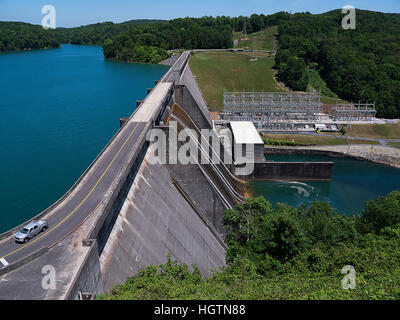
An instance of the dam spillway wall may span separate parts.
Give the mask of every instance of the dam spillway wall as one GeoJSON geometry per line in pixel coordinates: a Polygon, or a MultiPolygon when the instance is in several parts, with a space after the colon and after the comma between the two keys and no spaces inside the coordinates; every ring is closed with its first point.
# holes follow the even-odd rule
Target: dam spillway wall
{"type": "Polygon", "coordinates": [[[123,283],[127,277],[135,275],[138,271],[149,265],[158,265],[166,262],[168,253],[171,253],[171,258],[188,265],[196,264],[204,275],[211,275],[211,269],[217,269],[225,264],[225,248],[184,197],[174,185],[171,177],[171,173],[165,165],[149,165],[153,156],[151,149],[149,149],[129,191],[102,253],[100,259],[104,289],[106,290],[118,283],[123,283]]]}
{"type": "Polygon", "coordinates": [[[191,118],[196,125],[201,129],[208,128],[212,128],[212,121],[205,101],[201,93],[193,74],[192,73],[189,64],[187,64],[183,71],[183,72],[178,83],[176,83],[175,90],[175,99],[176,103],[180,105],[186,112],[191,118]]]}

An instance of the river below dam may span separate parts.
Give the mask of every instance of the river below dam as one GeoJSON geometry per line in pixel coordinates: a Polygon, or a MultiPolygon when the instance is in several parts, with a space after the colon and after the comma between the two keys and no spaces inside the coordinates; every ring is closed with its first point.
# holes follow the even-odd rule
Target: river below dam
{"type": "Polygon", "coordinates": [[[274,181],[252,182],[250,187],[253,196],[263,195],[269,201],[273,204],[279,202],[283,202],[296,207],[303,203],[310,205],[314,200],[325,201],[330,203],[339,213],[351,216],[362,211],[365,206],[365,202],[374,199],[379,196],[383,196],[394,190],[400,190],[400,169],[395,168],[367,161],[345,158],[334,158],[327,156],[282,155],[269,155],[265,156],[268,161],[334,161],[332,177],[331,181],[274,181]]]}
{"type": "Polygon", "coordinates": [[[100,46],[63,45],[57,49],[7,53],[0,54],[0,132],[1,146],[0,169],[1,182],[0,187],[0,233],[20,224],[44,210],[64,194],[74,183],[118,130],[120,118],[129,116],[136,108],[136,100],[145,98],[148,88],[154,87],[154,80],[158,80],[168,70],[168,66],[158,65],[125,63],[105,60],[100,46]]]}

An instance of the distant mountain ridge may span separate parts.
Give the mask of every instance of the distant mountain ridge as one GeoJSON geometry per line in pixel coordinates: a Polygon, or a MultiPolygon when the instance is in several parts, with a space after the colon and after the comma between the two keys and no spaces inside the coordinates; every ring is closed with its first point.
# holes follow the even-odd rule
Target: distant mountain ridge
{"type": "MultiPolygon", "coordinates": [[[[164,23],[169,21],[170,20],[154,19],[134,19],[132,20],[125,21],[118,23],[117,23],[110,21],[99,22],[91,24],[83,25],[75,27],[58,27],[56,28],[65,29],[72,29],[98,25],[105,24],[115,25],[128,24],[135,25],[141,24],[164,23]]],[[[3,24],[3,27],[7,25],[12,25],[19,26],[17,25],[36,26],[42,26],[39,24],[34,24],[26,22],[20,21],[0,21],[0,28],[3,24]]]]}
{"type": "Polygon", "coordinates": [[[167,22],[170,20],[154,19],[133,19],[135,20],[131,20],[120,23],[121,24],[145,24],[158,23],[162,23],[167,22]]]}

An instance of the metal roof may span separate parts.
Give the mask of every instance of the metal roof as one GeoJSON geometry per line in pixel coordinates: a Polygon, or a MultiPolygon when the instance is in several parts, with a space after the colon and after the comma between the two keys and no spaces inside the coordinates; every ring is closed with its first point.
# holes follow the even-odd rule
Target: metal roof
{"type": "Polygon", "coordinates": [[[235,143],[240,144],[264,144],[263,141],[260,136],[254,125],[251,121],[231,121],[230,124],[232,131],[233,136],[235,143]]]}

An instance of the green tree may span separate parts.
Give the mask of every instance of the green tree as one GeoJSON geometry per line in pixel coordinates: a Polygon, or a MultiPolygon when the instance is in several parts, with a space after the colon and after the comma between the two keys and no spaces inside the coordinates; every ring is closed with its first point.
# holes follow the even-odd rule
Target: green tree
{"type": "Polygon", "coordinates": [[[392,191],[388,196],[384,197],[379,197],[375,200],[368,201],[366,204],[366,208],[363,210],[361,214],[356,217],[356,225],[359,232],[364,233],[377,233],[381,230],[386,227],[391,227],[400,224],[400,191],[392,191]]]}
{"type": "Polygon", "coordinates": [[[287,62],[287,64],[281,64],[279,73],[278,75],[279,79],[283,80],[291,89],[301,91],[306,91],[308,83],[308,78],[306,70],[306,65],[303,59],[295,57],[290,57],[287,62]]]}
{"type": "Polygon", "coordinates": [[[103,45],[103,52],[105,57],[108,58],[115,58],[116,56],[116,49],[114,45],[114,43],[112,39],[106,39],[103,45]]]}
{"type": "Polygon", "coordinates": [[[257,253],[268,254],[281,261],[286,261],[292,259],[304,249],[306,242],[303,231],[301,229],[300,225],[293,214],[287,207],[282,207],[269,218],[265,221],[265,225],[262,230],[258,235],[257,243],[255,248],[257,253]]]}

